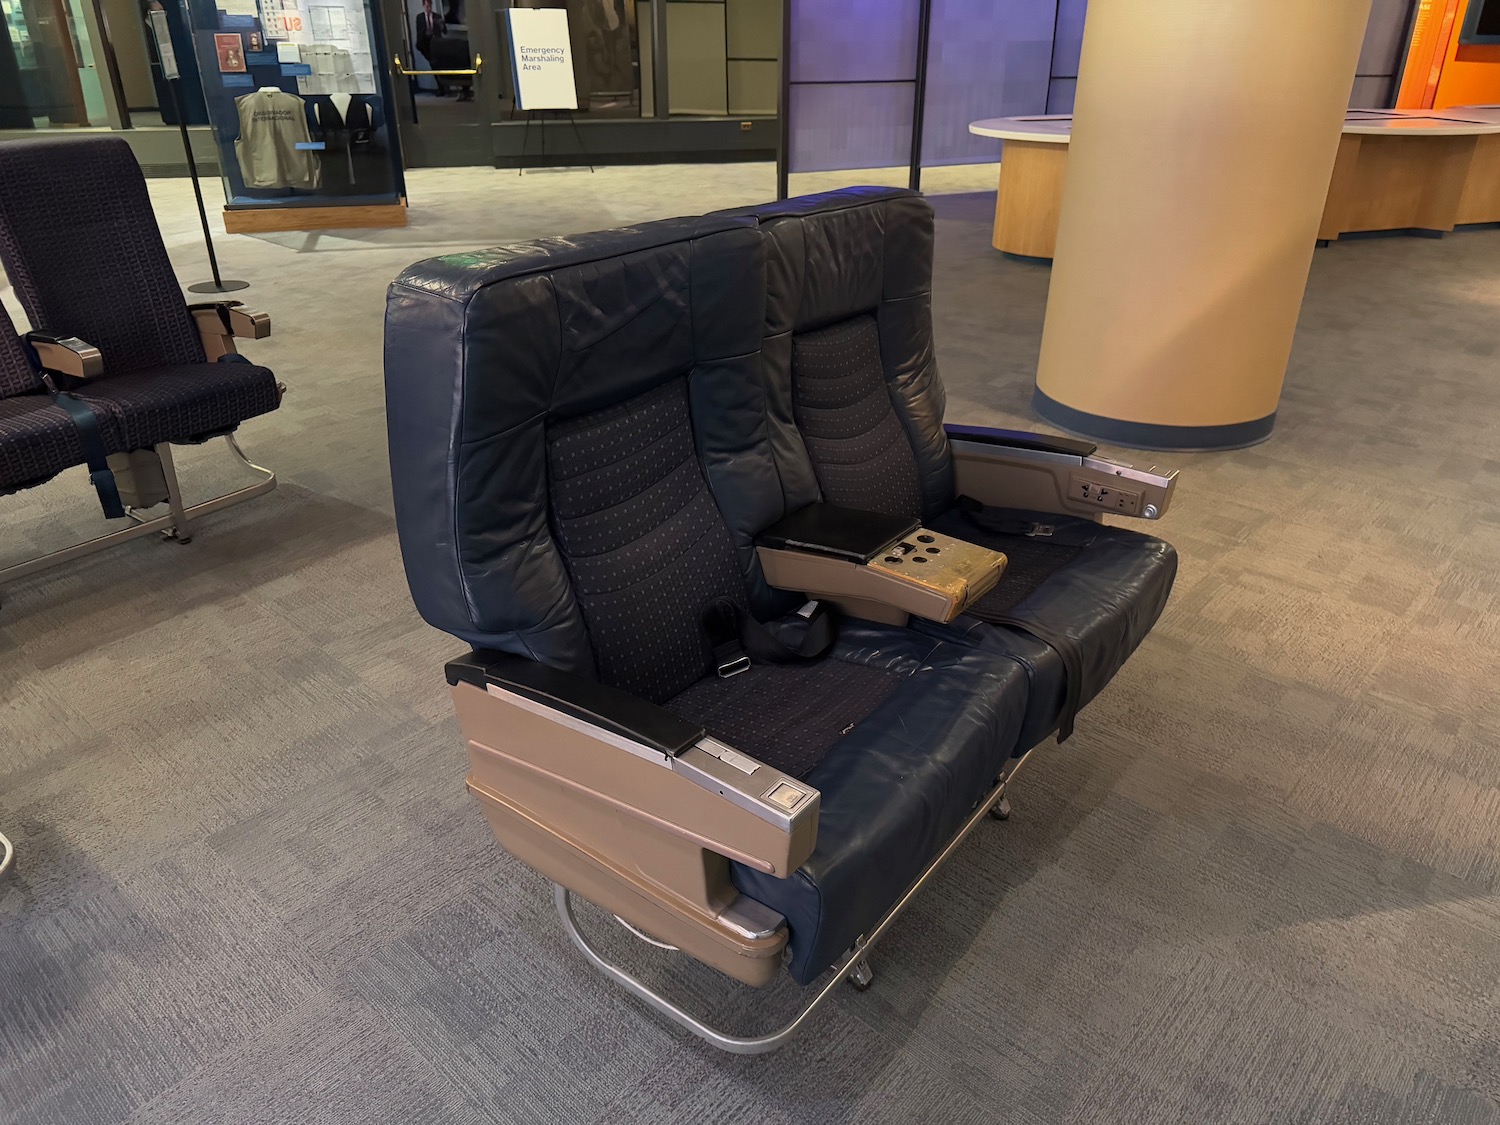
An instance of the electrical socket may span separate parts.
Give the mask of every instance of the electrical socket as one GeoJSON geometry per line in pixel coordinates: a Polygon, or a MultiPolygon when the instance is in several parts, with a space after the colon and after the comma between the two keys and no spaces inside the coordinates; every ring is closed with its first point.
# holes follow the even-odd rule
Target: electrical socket
{"type": "Polygon", "coordinates": [[[1104,482],[1075,475],[1070,475],[1068,495],[1070,499],[1125,515],[1136,516],[1140,514],[1142,496],[1140,492],[1124,489],[1112,482],[1104,482]]]}

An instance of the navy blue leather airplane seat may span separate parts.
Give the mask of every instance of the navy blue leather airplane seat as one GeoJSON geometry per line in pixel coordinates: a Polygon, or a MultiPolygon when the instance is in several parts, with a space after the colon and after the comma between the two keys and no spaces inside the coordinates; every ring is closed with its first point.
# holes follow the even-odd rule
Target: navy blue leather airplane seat
{"type": "MultiPolygon", "coordinates": [[[[388,293],[385,360],[391,462],[398,531],[412,597],[426,621],[475,647],[447,667],[473,768],[468,781],[503,845],[557,884],[564,921],[572,928],[569,891],[743,981],[760,985],[782,968],[807,984],[837,963],[840,976],[853,971],[867,938],[996,798],[1027,707],[1027,678],[1014,661],[947,636],[846,618],[835,626],[799,594],[767,585],[753,539],[787,510],[760,383],[767,240],[751,220],[709,216],[426,260],[403,272],[388,293]],[[736,622],[727,638],[713,623],[736,622]]],[[[774,1037],[718,1045],[760,1051],[785,1040],[774,1037]]]]}
{"type": "Polygon", "coordinates": [[[1031,682],[1030,704],[1018,750],[1023,752],[1054,731],[1066,738],[1077,710],[1097,695],[1151,630],[1165,606],[1176,572],[1176,552],[1161,539],[1101,523],[1102,514],[1157,518],[1165,511],[1176,476],[1104,461],[1091,443],[1044,435],[944,423],[945,392],[938,370],[931,307],[934,237],[933,208],[917,193],[896,189],[852,188],[723,213],[756,218],[769,240],[762,377],[777,468],[790,506],[822,500],[852,508],[910,516],[932,530],[1003,552],[1010,560],[999,583],[950,628],[966,629],[972,642],[1011,655],[1027,668],[1031,682]]]}

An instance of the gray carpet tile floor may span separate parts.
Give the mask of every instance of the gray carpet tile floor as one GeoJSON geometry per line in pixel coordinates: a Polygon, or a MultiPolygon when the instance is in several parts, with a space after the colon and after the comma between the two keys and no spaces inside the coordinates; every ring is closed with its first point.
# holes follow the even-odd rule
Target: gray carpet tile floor
{"type": "MultiPolygon", "coordinates": [[[[1017,787],[1009,823],[985,822],[877,951],[875,988],[841,993],[790,1048],[759,1060],[724,1056],[669,1028],[587,968],[559,931],[545,882],[498,849],[462,784],[464,762],[440,666],[460,645],[424,626],[408,602],[390,511],[380,367],[382,290],[403,265],[430,254],[763,200],[774,183],[766,165],[513,173],[477,169],[413,171],[408,230],[220,238],[225,273],[254,282],[245,298],[276,316],[276,336],[246,349],[291,386],[282,410],[242,427],[243,444],[283,480],[271,497],[204,520],[190,546],[142,541],[0,591],[0,823],[20,847],[18,871],[0,887],[0,1120],[18,1125],[576,1122],[1276,1122],[1476,1125],[1500,1120],[1500,585],[1500,230],[1340,244],[1317,253],[1274,439],[1247,451],[1170,457],[1185,475],[1162,531],[1182,552],[1181,579],[1159,628],[1081,720],[1073,741],[1039,750],[1017,787]]],[[[994,166],[930,175],[940,222],[935,309],[951,419],[1025,425],[1048,274],[988,248],[994,166]]],[[[793,1012],[801,991],[784,982],[756,995],[623,937],[589,907],[585,927],[643,974],[742,1031],[793,1012]]],[[[0,504],[0,545],[15,559],[100,528],[85,478],[77,472],[0,504]]],[[[183,282],[207,273],[186,183],[162,180],[152,190],[183,282]]],[[[203,496],[238,479],[221,445],[182,452],[188,491],[203,496]]],[[[793,184],[806,191],[851,180],[826,175],[793,184]]]]}

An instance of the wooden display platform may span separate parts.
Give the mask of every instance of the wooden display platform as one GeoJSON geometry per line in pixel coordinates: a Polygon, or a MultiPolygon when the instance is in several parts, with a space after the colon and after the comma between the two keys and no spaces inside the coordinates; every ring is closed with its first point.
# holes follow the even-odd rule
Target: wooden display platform
{"type": "Polygon", "coordinates": [[[223,210],[225,230],[230,233],[268,233],[273,232],[405,227],[408,223],[407,205],[403,202],[398,204],[312,207],[272,207],[223,210]]]}

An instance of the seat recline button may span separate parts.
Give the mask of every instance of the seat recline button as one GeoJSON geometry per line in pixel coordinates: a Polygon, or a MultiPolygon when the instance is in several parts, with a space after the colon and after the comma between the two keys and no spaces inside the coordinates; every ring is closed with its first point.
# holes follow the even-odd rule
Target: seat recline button
{"type": "Polygon", "coordinates": [[[796,808],[807,795],[806,791],[786,782],[780,782],[764,797],[767,801],[788,812],[796,808]]]}

